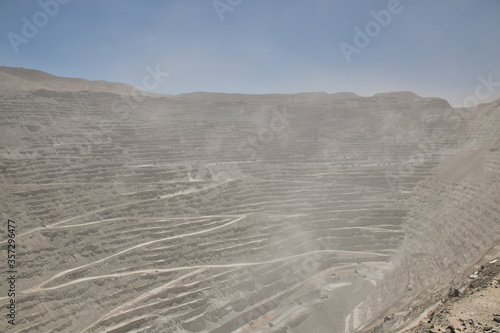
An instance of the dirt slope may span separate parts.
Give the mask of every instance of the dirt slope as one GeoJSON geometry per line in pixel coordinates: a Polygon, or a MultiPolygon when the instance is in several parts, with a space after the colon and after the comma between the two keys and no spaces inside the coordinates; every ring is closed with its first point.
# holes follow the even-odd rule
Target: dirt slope
{"type": "Polygon", "coordinates": [[[99,80],[100,81],[91,81],[83,79],[61,77],[52,75],[41,71],[23,68],[16,68],[0,66],[0,90],[14,91],[31,90],[37,90],[41,89],[55,91],[74,91],[105,92],[128,96],[132,95],[149,96],[154,96],[154,94],[143,91],[122,83],[118,83],[99,80]]]}
{"type": "MultiPolygon", "coordinates": [[[[332,94],[321,93],[252,95],[198,93],[175,96],[151,96],[137,100],[113,92],[113,84],[88,82],[89,90],[79,80],[67,82],[70,92],[59,87],[60,79],[25,70],[9,77],[13,89],[0,91],[0,199],[3,216],[17,221],[21,273],[17,297],[19,314],[16,331],[86,332],[282,332],[297,333],[314,332],[399,331],[414,323],[427,308],[443,299],[450,287],[460,286],[467,274],[497,252],[500,212],[499,101],[461,112],[442,99],[421,97],[405,91],[362,97],[350,93],[332,94]]],[[[0,244],[5,244],[6,229],[0,229],[0,244]]],[[[6,279],[1,279],[0,290],[6,290],[6,279]]],[[[11,329],[1,320],[0,331],[11,329]]]]}
{"type": "MultiPolygon", "coordinates": [[[[481,105],[472,110],[463,120],[467,125],[463,135],[465,142],[455,154],[442,160],[429,177],[419,182],[407,203],[410,210],[405,220],[406,236],[399,252],[399,266],[395,271],[405,275],[406,279],[397,279],[396,275],[387,278],[393,283],[400,283],[399,291],[390,307],[382,305],[380,315],[385,321],[380,320],[376,332],[397,332],[414,322],[422,312],[430,308],[444,297],[450,288],[460,288],[474,268],[499,255],[500,225],[499,213],[500,199],[500,99],[492,103],[481,105]]],[[[383,286],[379,299],[390,300],[390,295],[384,294],[383,286]]],[[[369,332],[374,326],[364,328],[369,332]]]]}
{"type": "Polygon", "coordinates": [[[447,297],[442,304],[437,307],[416,327],[404,332],[407,333],[462,332],[468,332],[472,333],[477,332],[500,332],[500,260],[496,259],[489,263],[480,267],[478,271],[470,277],[470,282],[461,292],[456,289],[452,289],[447,297]]]}

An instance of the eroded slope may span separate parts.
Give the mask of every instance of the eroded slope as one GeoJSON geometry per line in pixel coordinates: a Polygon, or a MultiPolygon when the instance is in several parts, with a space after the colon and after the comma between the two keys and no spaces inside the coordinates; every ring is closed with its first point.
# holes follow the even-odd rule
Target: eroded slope
{"type": "MultiPolygon", "coordinates": [[[[472,258],[474,253],[439,252],[438,242],[455,242],[452,237],[443,239],[430,228],[434,225],[425,213],[435,185],[436,165],[467,147],[483,128],[467,127],[478,122],[460,116],[443,100],[406,93],[381,94],[366,99],[348,94],[246,95],[204,94],[134,98],[105,93],[38,91],[0,93],[1,151],[1,192],[4,216],[19,221],[18,240],[20,248],[19,319],[16,331],[111,332],[319,332],[353,330],[380,314],[381,306],[367,297],[379,291],[391,273],[396,283],[383,291],[392,295],[402,284],[406,288],[408,274],[398,266],[407,253],[425,253],[418,246],[425,246],[440,273],[443,260],[449,260],[446,277],[459,268],[459,261],[472,258]],[[422,244],[421,224],[433,236],[422,244]],[[420,202],[421,217],[413,202],[420,202]]],[[[480,238],[498,215],[492,200],[472,202],[471,215],[486,210],[490,218],[475,235],[480,238]]],[[[470,186],[487,197],[498,191],[496,179],[484,187],[470,186]]],[[[497,159],[485,154],[485,171],[498,170],[497,159]]],[[[430,260],[416,255],[412,270],[430,260]]],[[[443,223],[444,227],[452,231],[452,213],[443,223]]],[[[424,282],[415,284],[415,291],[427,288],[424,282]]],[[[477,246],[477,251],[488,244],[489,238],[477,246]]],[[[461,186],[447,180],[447,187],[461,186]]]]}

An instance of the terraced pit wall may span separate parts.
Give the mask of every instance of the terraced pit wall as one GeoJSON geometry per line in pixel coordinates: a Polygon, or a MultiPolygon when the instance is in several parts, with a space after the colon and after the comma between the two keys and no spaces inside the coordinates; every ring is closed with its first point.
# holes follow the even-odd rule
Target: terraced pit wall
{"type": "MultiPolygon", "coordinates": [[[[395,310],[414,296],[397,294],[412,280],[414,293],[428,292],[426,281],[413,270],[423,265],[435,286],[448,284],[450,276],[489,243],[499,220],[493,195],[498,193],[498,178],[446,180],[436,171],[460,151],[498,142],[478,135],[485,132],[475,118],[481,110],[467,111],[464,119],[442,99],[419,97],[410,93],[380,94],[366,99],[350,94],[249,95],[199,94],[134,99],[107,93],[36,91],[0,92],[1,177],[0,190],[4,219],[17,220],[20,272],[16,331],[87,332],[349,332],[361,329],[387,311],[387,299],[395,310]],[[447,206],[449,212],[445,219],[438,208],[447,206]],[[463,240],[463,252],[452,246],[463,240]],[[465,236],[454,225],[459,219],[465,236]]],[[[499,176],[496,151],[485,150],[485,172],[499,176]]],[[[0,290],[6,290],[5,280],[0,281],[0,290]]],[[[494,126],[487,120],[481,126],[494,126]]]]}

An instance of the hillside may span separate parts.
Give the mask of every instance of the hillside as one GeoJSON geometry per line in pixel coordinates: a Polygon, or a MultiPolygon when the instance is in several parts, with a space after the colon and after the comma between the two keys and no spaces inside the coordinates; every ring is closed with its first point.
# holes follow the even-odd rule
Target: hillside
{"type": "MultiPolygon", "coordinates": [[[[443,99],[399,92],[363,97],[350,93],[321,93],[252,95],[197,93],[174,96],[149,96],[138,99],[109,89],[101,91],[99,82],[89,82],[85,90],[78,79],[65,85],[72,89],[60,89],[35,72],[15,77],[31,82],[20,88],[14,84],[0,91],[0,197],[4,219],[16,220],[19,249],[18,314],[15,331],[88,332],[322,332],[399,331],[414,322],[429,303],[442,298],[452,286],[460,285],[476,264],[493,257],[500,232],[500,161],[500,101],[464,110],[454,109],[443,99]]],[[[2,244],[6,243],[6,228],[0,230],[2,244]]],[[[7,290],[7,282],[1,279],[0,290],[7,290]]]]}
{"type": "Polygon", "coordinates": [[[471,277],[469,284],[462,290],[452,289],[447,297],[417,326],[404,333],[453,332],[461,331],[468,332],[487,332],[492,333],[500,331],[500,315],[498,312],[499,308],[500,290],[500,264],[499,257],[480,267],[471,277]]]}
{"type": "Polygon", "coordinates": [[[488,262],[500,254],[499,219],[498,213],[499,201],[499,165],[500,161],[499,136],[499,123],[500,100],[492,103],[481,105],[473,109],[463,118],[464,126],[463,136],[467,139],[458,152],[445,159],[433,170],[432,175],[420,181],[407,202],[410,208],[405,219],[406,236],[399,251],[399,273],[407,276],[399,286],[399,294],[394,295],[394,282],[399,280],[394,276],[389,278],[391,285],[382,289],[392,296],[396,305],[404,299],[405,306],[401,312],[395,307],[386,309],[385,304],[380,304],[385,321],[377,331],[397,331],[415,320],[422,311],[440,301],[450,288],[460,288],[467,284],[467,277],[480,265],[488,262]]]}
{"type": "Polygon", "coordinates": [[[128,96],[132,95],[147,96],[155,96],[156,94],[146,92],[125,84],[104,81],[100,80],[96,81],[91,81],[83,79],[70,78],[55,76],[41,71],[23,68],[16,68],[0,66],[0,90],[15,91],[32,91],[36,90],[67,91],[75,92],[79,91],[100,92],[105,92],[128,96]]]}

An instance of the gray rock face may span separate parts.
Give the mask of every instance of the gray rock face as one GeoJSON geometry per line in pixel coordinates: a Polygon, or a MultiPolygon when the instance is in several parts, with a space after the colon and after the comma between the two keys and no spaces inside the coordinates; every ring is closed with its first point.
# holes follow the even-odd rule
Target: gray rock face
{"type": "MultiPolygon", "coordinates": [[[[331,94],[321,93],[252,95],[196,93],[173,96],[134,97],[107,92],[0,89],[0,193],[4,217],[17,221],[16,240],[19,245],[18,316],[15,328],[22,331],[89,332],[346,332],[368,329],[383,318],[449,289],[454,278],[494,242],[499,233],[499,102],[464,111],[453,109],[440,98],[424,98],[408,92],[361,97],[349,93],[331,94]]],[[[7,290],[6,281],[0,280],[0,290],[7,290]]]]}

